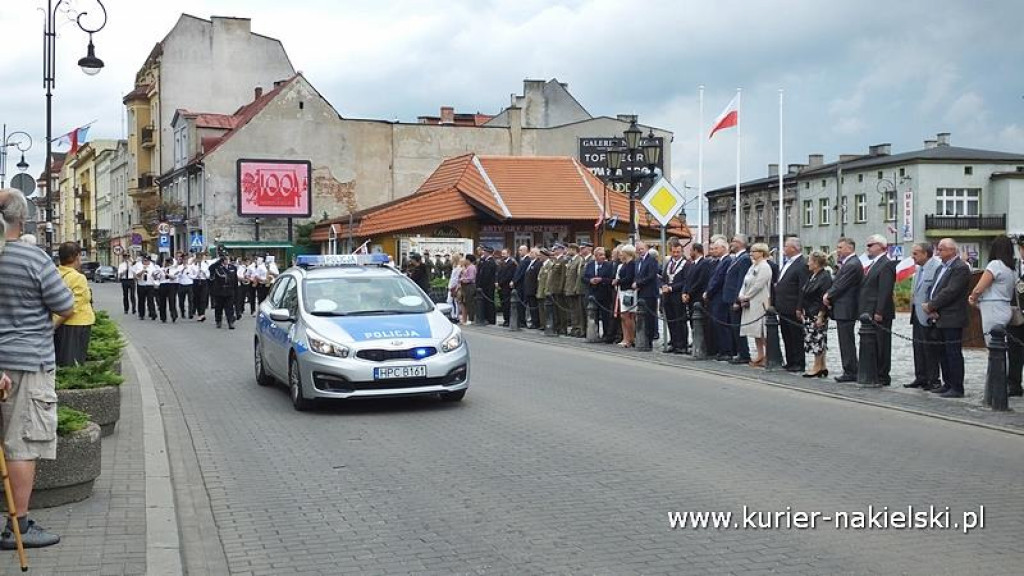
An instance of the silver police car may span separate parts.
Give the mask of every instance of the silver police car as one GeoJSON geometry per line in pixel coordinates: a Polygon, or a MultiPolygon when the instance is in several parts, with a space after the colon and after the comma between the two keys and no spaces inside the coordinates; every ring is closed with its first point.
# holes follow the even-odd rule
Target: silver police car
{"type": "Polygon", "coordinates": [[[460,329],[448,319],[449,305],[433,303],[413,281],[387,265],[385,255],[299,256],[297,266],[281,273],[259,310],[254,342],[256,383],[266,386],[278,381],[287,382],[294,408],[304,412],[320,399],[374,398],[435,395],[446,401],[461,401],[469,386],[470,354],[460,329]]]}

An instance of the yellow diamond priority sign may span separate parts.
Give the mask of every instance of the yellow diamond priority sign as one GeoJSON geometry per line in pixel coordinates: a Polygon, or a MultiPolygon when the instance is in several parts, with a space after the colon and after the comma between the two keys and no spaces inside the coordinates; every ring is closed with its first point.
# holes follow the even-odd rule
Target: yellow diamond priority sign
{"type": "Polygon", "coordinates": [[[641,199],[643,205],[663,226],[667,226],[672,218],[676,216],[685,203],[685,199],[671,183],[666,178],[662,177],[649,189],[641,199]]]}

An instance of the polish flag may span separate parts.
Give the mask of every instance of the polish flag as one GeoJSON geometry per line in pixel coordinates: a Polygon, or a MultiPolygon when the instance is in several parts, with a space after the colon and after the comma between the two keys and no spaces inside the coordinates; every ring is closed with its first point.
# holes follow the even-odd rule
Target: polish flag
{"type": "Polygon", "coordinates": [[[69,132],[57,138],[55,144],[58,146],[70,146],[69,155],[74,156],[80,146],[86,142],[91,123],[84,126],[76,128],[69,132]]]}
{"type": "Polygon", "coordinates": [[[912,277],[916,273],[917,267],[912,257],[906,257],[897,264],[896,271],[896,281],[901,282],[912,277]]]}
{"type": "Polygon", "coordinates": [[[738,93],[715,120],[709,135],[709,140],[714,136],[717,131],[737,126],[739,118],[738,99],[738,93]]]}

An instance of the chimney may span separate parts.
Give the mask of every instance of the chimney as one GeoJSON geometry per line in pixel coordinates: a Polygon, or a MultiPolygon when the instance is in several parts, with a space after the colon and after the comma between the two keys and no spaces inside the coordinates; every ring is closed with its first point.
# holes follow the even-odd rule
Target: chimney
{"type": "Polygon", "coordinates": [[[929,139],[924,141],[925,150],[926,149],[931,149],[937,147],[938,141],[936,140],[929,139]]]}
{"type": "Polygon", "coordinates": [[[869,155],[874,156],[886,156],[891,155],[891,143],[883,143],[880,144],[869,146],[869,155]]]}
{"type": "Polygon", "coordinates": [[[259,86],[256,86],[254,90],[254,100],[257,100],[262,97],[263,93],[263,88],[259,86]]]}
{"type": "Polygon", "coordinates": [[[454,108],[450,106],[442,106],[440,109],[440,124],[454,124],[454,108]]]}
{"type": "Polygon", "coordinates": [[[807,165],[803,164],[788,164],[788,174],[796,174],[800,172],[807,165]]]}
{"type": "Polygon", "coordinates": [[[808,162],[807,166],[811,167],[815,167],[820,166],[824,164],[824,154],[810,154],[808,157],[808,162]]]}
{"type": "Polygon", "coordinates": [[[937,146],[947,147],[950,146],[950,138],[951,134],[948,132],[937,133],[937,146]]]}
{"type": "Polygon", "coordinates": [[[622,122],[629,123],[633,122],[637,120],[637,116],[634,114],[617,114],[617,119],[622,122]]]}
{"type": "Polygon", "coordinates": [[[857,159],[861,156],[857,154],[839,154],[839,162],[849,162],[857,159]]]}
{"type": "Polygon", "coordinates": [[[768,166],[768,176],[771,177],[778,176],[779,172],[779,165],[776,163],[770,163],[768,166]]]}

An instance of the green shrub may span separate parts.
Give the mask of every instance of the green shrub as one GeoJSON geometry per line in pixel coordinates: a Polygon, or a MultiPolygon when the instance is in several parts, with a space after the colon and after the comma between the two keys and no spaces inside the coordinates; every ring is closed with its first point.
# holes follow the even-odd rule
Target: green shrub
{"type": "Polygon", "coordinates": [[[83,429],[89,424],[89,415],[85,413],[69,408],[59,406],[57,411],[58,419],[58,424],[57,431],[59,436],[66,436],[83,429]]]}
{"type": "Polygon", "coordinates": [[[897,311],[906,312],[910,310],[910,304],[912,296],[913,284],[913,276],[895,285],[894,294],[894,300],[897,311]]]}
{"type": "Polygon", "coordinates": [[[433,278],[430,283],[431,288],[438,289],[447,289],[448,285],[448,279],[442,277],[440,278],[433,278]]]}
{"type": "Polygon", "coordinates": [[[73,366],[63,366],[58,369],[56,375],[56,389],[60,390],[89,389],[110,386],[117,386],[123,383],[124,378],[113,370],[114,360],[105,360],[101,361],[88,361],[84,364],[73,366]]]}
{"type": "Polygon", "coordinates": [[[108,313],[100,310],[96,315],[96,321],[91,330],[89,346],[87,352],[87,361],[108,361],[115,362],[121,358],[123,349],[126,345],[116,324],[110,318],[108,313]]]}

